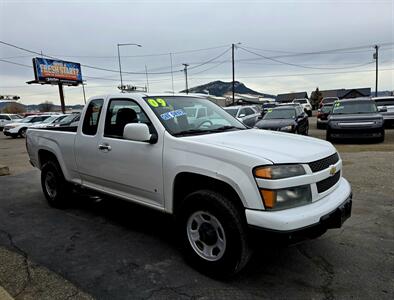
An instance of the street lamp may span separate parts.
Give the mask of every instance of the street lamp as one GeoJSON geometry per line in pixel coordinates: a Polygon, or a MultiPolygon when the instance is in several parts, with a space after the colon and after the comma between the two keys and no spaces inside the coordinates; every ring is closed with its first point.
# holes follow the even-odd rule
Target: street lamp
{"type": "Polygon", "coordinates": [[[120,75],[121,87],[121,91],[124,91],[122,90],[123,86],[123,83],[121,67],[120,50],[120,46],[133,46],[142,47],[142,45],[133,43],[118,43],[117,46],[118,53],[119,69],[120,75]]]}

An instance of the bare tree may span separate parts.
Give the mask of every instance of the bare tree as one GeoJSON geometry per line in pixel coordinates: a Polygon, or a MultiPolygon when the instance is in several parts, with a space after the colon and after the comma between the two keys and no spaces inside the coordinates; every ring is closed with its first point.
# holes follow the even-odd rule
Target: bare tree
{"type": "Polygon", "coordinates": [[[25,112],[26,110],[24,106],[18,103],[12,102],[5,106],[5,107],[2,111],[3,113],[7,113],[16,114],[25,112]]]}
{"type": "Polygon", "coordinates": [[[38,107],[39,111],[42,112],[51,112],[54,106],[53,102],[47,101],[44,102],[39,104],[38,107]]]}

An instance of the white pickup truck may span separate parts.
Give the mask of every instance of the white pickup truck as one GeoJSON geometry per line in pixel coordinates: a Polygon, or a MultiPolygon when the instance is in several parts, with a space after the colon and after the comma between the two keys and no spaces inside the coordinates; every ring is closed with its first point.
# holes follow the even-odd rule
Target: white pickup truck
{"type": "Polygon", "coordinates": [[[186,256],[194,266],[213,275],[231,275],[241,270],[247,263],[253,243],[258,238],[260,243],[265,233],[273,234],[318,236],[330,228],[338,228],[351,215],[352,193],[348,181],[342,177],[342,161],[335,148],[329,143],[319,139],[257,129],[250,129],[231,116],[220,107],[206,99],[188,95],[154,95],[133,93],[93,97],[85,107],[78,126],[46,129],[28,129],[26,143],[31,163],[41,170],[42,189],[50,205],[63,208],[69,198],[68,194],[70,183],[147,206],[175,216],[186,256]],[[206,108],[206,114],[202,119],[187,115],[193,107],[206,108]],[[260,231],[262,236],[249,233],[260,231]]]}

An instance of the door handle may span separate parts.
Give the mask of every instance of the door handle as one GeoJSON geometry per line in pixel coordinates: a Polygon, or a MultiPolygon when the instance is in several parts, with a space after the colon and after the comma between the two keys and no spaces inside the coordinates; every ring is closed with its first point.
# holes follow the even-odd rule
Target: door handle
{"type": "Polygon", "coordinates": [[[111,151],[111,149],[112,149],[110,145],[102,144],[101,143],[98,147],[99,150],[107,151],[111,151]]]}

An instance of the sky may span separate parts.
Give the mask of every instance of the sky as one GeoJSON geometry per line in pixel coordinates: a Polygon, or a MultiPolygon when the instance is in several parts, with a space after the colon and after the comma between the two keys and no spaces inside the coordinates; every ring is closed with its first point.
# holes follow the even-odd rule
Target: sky
{"type": "MultiPolygon", "coordinates": [[[[394,0],[384,1],[343,0],[319,1],[308,0],[290,1],[206,1],[71,1],[0,1],[0,41],[60,59],[81,63],[87,98],[99,94],[120,92],[116,87],[120,84],[117,48],[118,43],[137,43],[143,46],[120,46],[120,53],[124,82],[142,87],[147,84],[146,71],[148,71],[149,92],[181,91],[186,87],[182,63],[188,63],[189,88],[215,80],[232,81],[231,56],[231,43],[238,44],[235,48],[235,79],[257,91],[270,94],[303,91],[312,92],[317,86],[321,90],[343,88],[375,87],[375,66],[373,45],[379,45],[379,90],[394,90],[394,0]],[[86,66],[104,68],[110,71],[97,70],[86,66]]],[[[0,95],[19,95],[23,104],[37,104],[45,101],[60,102],[57,86],[26,85],[26,81],[33,80],[32,58],[38,56],[0,43],[0,95]]],[[[81,86],[64,88],[66,104],[82,104],[84,100],[81,86]]]]}

